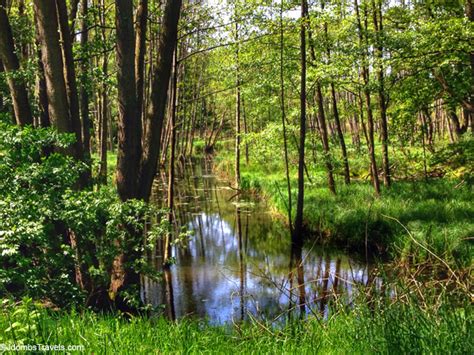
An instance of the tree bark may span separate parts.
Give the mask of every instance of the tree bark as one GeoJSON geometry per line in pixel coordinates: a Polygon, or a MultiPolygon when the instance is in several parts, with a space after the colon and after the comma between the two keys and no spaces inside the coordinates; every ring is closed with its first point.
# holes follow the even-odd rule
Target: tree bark
{"type": "Polygon", "coordinates": [[[137,108],[138,110],[137,115],[142,120],[144,104],[144,86],[145,64],[146,42],[147,21],[148,15],[148,0],[141,0],[137,11],[136,20],[137,24],[136,28],[135,49],[135,69],[137,97],[137,108]]]}
{"type": "Polygon", "coordinates": [[[4,69],[7,74],[7,80],[12,99],[16,123],[21,126],[33,124],[33,117],[29,103],[27,89],[25,84],[21,78],[15,78],[14,73],[20,69],[19,60],[15,52],[14,42],[11,28],[6,10],[6,0],[0,0],[0,59],[2,60],[4,69]]]}
{"type": "MultiPolygon", "coordinates": [[[[369,152],[370,166],[372,181],[376,196],[380,195],[380,187],[375,157],[374,134],[374,129],[373,114],[371,104],[371,98],[369,86],[369,73],[366,61],[367,60],[366,45],[364,42],[358,1],[354,0],[354,4],[356,15],[359,40],[359,44],[363,49],[362,62],[362,75],[364,87],[363,89],[367,112],[367,137],[369,152]]],[[[366,18],[364,22],[368,22],[366,18]]]]}
{"type": "MultiPolygon", "coordinates": [[[[64,65],[64,73],[66,88],[68,102],[69,116],[71,123],[71,128],[76,138],[76,142],[74,143],[75,157],[80,160],[84,161],[84,149],[82,141],[82,127],[79,110],[79,104],[75,68],[72,47],[71,31],[68,22],[68,14],[65,0],[56,0],[57,13],[59,25],[61,45],[64,65]]],[[[83,185],[87,184],[91,177],[90,164],[88,164],[88,169],[81,177],[81,184],[83,185]]]]}
{"type": "Polygon", "coordinates": [[[292,243],[299,243],[303,238],[303,218],[304,196],[304,172],[306,125],[306,29],[307,13],[306,0],[301,0],[301,7],[300,42],[301,77],[300,88],[300,137],[299,148],[298,171],[298,191],[296,213],[293,233],[292,238],[292,243]]]}
{"type": "MultiPolygon", "coordinates": [[[[34,0],[35,11],[38,35],[45,75],[47,91],[49,116],[52,125],[57,128],[59,132],[76,133],[72,124],[68,104],[69,100],[64,73],[64,65],[62,52],[60,44],[59,28],[58,19],[55,1],[50,1],[34,0]]],[[[82,158],[80,141],[67,150],[67,152],[77,158],[82,158]]]]}
{"type": "Polygon", "coordinates": [[[331,160],[329,142],[324,108],[323,101],[322,89],[319,81],[316,85],[316,97],[318,108],[318,119],[320,131],[321,139],[323,147],[324,153],[324,159],[326,167],[328,183],[329,190],[334,194],[336,193],[335,183],[333,173],[333,166],[331,160]]]}
{"type": "Polygon", "coordinates": [[[235,37],[237,45],[236,46],[236,82],[235,113],[235,184],[237,189],[239,189],[241,180],[240,171],[240,157],[241,127],[241,93],[240,84],[239,61],[239,43],[238,45],[239,35],[238,22],[236,22],[235,27],[235,37]]]}
{"type": "Polygon", "coordinates": [[[152,183],[157,170],[157,162],[160,150],[160,145],[163,123],[163,119],[166,107],[168,96],[169,81],[171,72],[173,52],[177,41],[178,24],[182,0],[168,0],[165,5],[162,27],[159,38],[158,56],[153,77],[151,93],[151,98],[145,124],[145,133],[143,141],[143,154],[140,168],[139,197],[144,200],[148,201],[151,191],[152,183]]]}
{"type": "Polygon", "coordinates": [[[133,22],[133,0],[116,0],[116,26],[117,46],[116,48],[117,60],[118,102],[119,106],[118,129],[118,156],[116,174],[116,180],[118,192],[120,197],[123,201],[138,197],[138,171],[141,153],[141,122],[138,116],[136,83],[135,70],[135,60],[134,51],[130,50],[133,46],[135,40],[133,22]]]}
{"type": "MultiPolygon", "coordinates": [[[[168,204],[169,214],[168,216],[170,225],[173,225],[174,203],[174,191],[175,169],[176,143],[176,117],[177,95],[177,87],[178,69],[177,56],[178,51],[176,46],[175,50],[173,68],[171,101],[170,120],[171,139],[170,140],[170,152],[168,178],[168,204]]],[[[165,266],[168,266],[170,255],[171,257],[171,246],[170,241],[171,237],[170,232],[166,234],[165,241],[163,250],[164,254],[163,261],[165,266]]]]}
{"type": "Polygon", "coordinates": [[[87,18],[88,14],[88,0],[81,0],[81,14],[82,18],[81,27],[81,48],[83,57],[81,59],[80,65],[81,77],[80,94],[79,92],[80,100],[80,108],[81,124],[82,138],[84,150],[84,157],[86,161],[90,161],[90,154],[91,150],[90,146],[91,134],[90,136],[91,124],[89,113],[89,93],[87,84],[89,77],[88,73],[89,71],[89,61],[87,49],[89,38],[88,22],[87,18]]]}
{"type": "MultiPolygon", "coordinates": [[[[323,97],[321,84],[319,79],[317,79],[316,88],[316,100],[318,108],[318,112],[317,116],[319,128],[320,135],[323,147],[324,153],[324,160],[326,167],[328,182],[328,186],[330,191],[334,194],[336,193],[335,183],[333,173],[333,166],[331,160],[330,149],[328,135],[326,118],[325,113],[324,101],[323,97]]],[[[309,26],[308,33],[310,50],[311,58],[314,65],[316,62],[316,57],[315,50],[314,46],[312,42],[312,31],[309,26]]],[[[308,5],[307,0],[305,0],[306,11],[308,11],[308,5]]],[[[326,25],[325,30],[326,32],[326,25]]]]}
{"type": "MultiPolygon", "coordinates": [[[[99,142],[99,164],[98,179],[99,183],[106,184],[107,182],[107,166],[108,130],[108,118],[109,106],[107,82],[108,72],[108,55],[106,52],[103,57],[102,68],[103,81],[100,89],[101,101],[100,119],[99,142]]],[[[106,45],[105,44],[107,40],[106,31],[106,27],[105,10],[106,12],[105,0],[101,0],[100,18],[102,41],[105,49],[106,45]]]]}
{"type": "Polygon", "coordinates": [[[384,70],[382,62],[383,58],[383,48],[381,36],[383,30],[382,13],[381,4],[380,0],[377,7],[376,0],[372,0],[373,20],[376,38],[375,55],[377,60],[379,61],[377,74],[378,80],[378,97],[380,113],[381,134],[382,140],[382,162],[384,175],[383,178],[385,187],[389,188],[391,185],[391,179],[388,149],[388,135],[387,112],[387,101],[385,91],[385,85],[384,70]]]}
{"type": "MultiPolygon", "coordinates": [[[[70,35],[72,39],[73,42],[75,38],[75,26],[76,22],[79,3],[81,2],[81,6],[84,6],[84,2],[86,2],[85,6],[86,6],[87,9],[87,1],[83,0],[71,0],[70,5],[71,9],[69,13],[68,18],[70,25],[70,35]]],[[[83,14],[83,10],[81,10],[81,14],[83,14]]],[[[81,32],[82,36],[83,32],[81,32]]]]}
{"type": "Polygon", "coordinates": [[[280,73],[280,95],[281,117],[283,133],[284,154],[285,164],[285,169],[287,189],[288,201],[288,222],[291,235],[293,232],[292,207],[292,203],[291,186],[289,166],[288,151],[288,143],[286,125],[286,118],[285,95],[284,68],[284,40],[283,17],[283,6],[284,2],[281,0],[280,15],[280,73]]]}
{"type": "Polygon", "coordinates": [[[342,154],[343,158],[344,170],[344,174],[345,184],[350,184],[350,172],[348,159],[346,146],[340,120],[334,83],[331,83],[331,92],[332,104],[334,116],[335,123],[342,154]]]}

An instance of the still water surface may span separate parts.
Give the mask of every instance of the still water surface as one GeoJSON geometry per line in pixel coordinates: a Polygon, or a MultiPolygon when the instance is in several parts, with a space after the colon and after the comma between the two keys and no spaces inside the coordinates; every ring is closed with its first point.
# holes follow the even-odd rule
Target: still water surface
{"type": "MultiPolygon", "coordinates": [[[[144,299],[155,306],[164,305],[166,314],[171,318],[192,317],[204,318],[215,324],[235,322],[252,318],[281,321],[291,316],[300,316],[304,314],[315,314],[327,316],[329,302],[337,297],[344,302],[350,302],[361,285],[370,283],[370,266],[340,251],[328,251],[313,242],[308,242],[301,248],[292,248],[288,229],[269,213],[270,209],[265,202],[250,196],[236,196],[236,191],[230,187],[229,183],[213,175],[212,160],[204,160],[197,163],[187,164],[181,169],[176,181],[176,217],[178,225],[192,232],[192,236],[181,245],[173,247],[173,255],[176,261],[161,283],[144,279],[142,290],[144,299]]],[[[166,194],[166,185],[158,183],[156,187],[156,199],[166,194]]],[[[158,268],[162,261],[158,257],[153,260],[158,268]]]]}

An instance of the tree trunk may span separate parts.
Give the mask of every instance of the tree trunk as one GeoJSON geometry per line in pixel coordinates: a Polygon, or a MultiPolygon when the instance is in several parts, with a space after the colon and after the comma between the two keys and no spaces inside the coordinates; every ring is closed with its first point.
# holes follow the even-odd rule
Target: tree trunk
{"type": "Polygon", "coordinates": [[[286,181],[287,185],[288,205],[287,209],[288,211],[288,221],[289,225],[290,233],[293,233],[292,208],[292,203],[291,186],[289,166],[288,151],[288,145],[286,125],[286,118],[285,95],[284,68],[284,40],[283,17],[283,6],[284,2],[281,0],[280,15],[280,73],[280,94],[281,116],[283,135],[284,151],[285,167],[286,181]]]}
{"type": "Polygon", "coordinates": [[[82,136],[84,151],[84,157],[86,161],[90,161],[90,154],[91,150],[90,145],[91,136],[90,135],[91,123],[89,115],[89,92],[87,86],[89,79],[89,62],[87,50],[89,36],[87,16],[88,14],[88,0],[81,0],[81,14],[82,18],[81,29],[81,49],[83,57],[81,59],[80,67],[81,73],[80,98],[80,108],[82,136]]]}
{"type": "MultiPolygon", "coordinates": [[[[239,61],[239,45],[237,44],[236,55],[236,82],[235,113],[235,184],[237,189],[239,189],[241,180],[240,171],[240,160],[241,122],[241,93],[240,84],[239,61]]],[[[235,27],[235,39],[238,44],[239,39],[238,26],[238,22],[236,22],[235,27]]]]}
{"type": "MultiPolygon", "coordinates": [[[[68,102],[69,116],[71,123],[72,132],[74,132],[76,137],[75,148],[76,159],[84,160],[84,152],[82,142],[82,132],[79,110],[79,104],[76,79],[71,37],[70,28],[68,24],[68,17],[66,4],[65,0],[56,0],[57,13],[59,25],[64,68],[64,73],[66,88],[68,102]]],[[[83,176],[83,183],[85,183],[86,176],[83,176]]],[[[87,175],[90,177],[90,171],[87,175]]]]}
{"type": "MultiPolygon", "coordinates": [[[[170,122],[171,129],[170,150],[168,184],[168,203],[169,215],[168,217],[170,225],[173,225],[174,203],[174,190],[175,170],[176,136],[176,121],[177,87],[178,68],[177,59],[178,51],[176,47],[174,56],[171,99],[170,122]]],[[[170,233],[167,233],[163,250],[164,254],[163,261],[165,266],[169,263],[169,259],[171,255],[170,233]]]]}
{"type": "MultiPolygon", "coordinates": [[[[316,88],[316,100],[318,108],[318,115],[317,115],[319,130],[323,147],[324,153],[324,160],[325,162],[328,180],[328,186],[331,192],[334,194],[336,193],[335,184],[333,173],[333,166],[331,160],[330,150],[325,112],[324,102],[323,98],[321,85],[319,79],[317,79],[316,88]]],[[[312,42],[312,32],[311,28],[308,28],[308,33],[310,50],[311,58],[313,65],[316,63],[316,57],[315,50],[314,46],[312,42]]],[[[305,6],[308,13],[308,5],[307,0],[305,0],[305,6]]],[[[326,31],[326,25],[325,28],[326,31]]]]}
{"type": "MultiPolygon", "coordinates": [[[[108,131],[108,102],[107,85],[105,79],[102,84],[101,93],[101,110],[100,114],[99,149],[99,164],[98,179],[99,183],[103,184],[107,184],[107,165],[108,131]]],[[[106,78],[108,70],[107,71],[108,64],[107,55],[105,55],[103,59],[103,72],[106,78]]]]}
{"type": "Polygon", "coordinates": [[[133,0],[116,0],[116,39],[118,96],[119,111],[118,124],[118,144],[116,178],[117,187],[120,198],[124,201],[129,199],[138,197],[138,171],[141,153],[141,122],[138,116],[136,83],[135,70],[135,58],[133,48],[135,38],[133,24],[133,0]]]}
{"type": "MultiPolygon", "coordinates": [[[[374,135],[374,129],[373,114],[371,104],[371,98],[369,86],[369,75],[368,68],[366,63],[367,59],[367,49],[363,49],[363,53],[362,76],[363,80],[365,101],[367,110],[367,136],[369,152],[371,176],[376,196],[380,195],[380,188],[375,156],[374,135]]],[[[354,0],[354,4],[357,20],[357,24],[359,40],[360,47],[366,47],[367,43],[364,43],[363,34],[359,9],[358,1],[354,0]]],[[[364,21],[367,22],[367,17],[364,21]]]]}
{"type": "Polygon", "coordinates": [[[165,5],[161,31],[159,37],[158,59],[155,65],[155,69],[152,84],[151,98],[145,124],[146,127],[143,142],[143,154],[140,169],[140,190],[138,195],[141,199],[148,200],[151,192],[152,183],[157,170],[157,162],[160,150],[160,145],[163,122],[168,96],[169,81],[171,72],[173,52],[177,41],[178,24],[182,0],[168,0],[165,5]]]}
{"type": "MultiPolygon", "coordinates": [[[[71,9],[68,16],[68,20],[70,24],[70,35],[72,39],[73,42],[75,38],[75,26],[76,22],[79,3],[81,2],[81,6],[84,7],[84,4],[86,8],[88,7],[87,0],[70,0],[70,5],[71,9]]],[[[81,15],[84,13],[82,9],[81,11],[81,15]]],[[[83,33],[81,30],[81,37],[83,33]]]]}
{"type": "Polygon", "coordinates": [[[328,136],[325,114],[325,108],[324,110],[322,91],[319,81],[316,85],[317,96],[316,97],[318,108],[318,119],[320,130],[321,139],[323,147],[324,153],[324,159],[326,167],[327,172],[328,184],[329,190],[334,194],[336,194],[335,183],[333,175],[333,166],[331,160],[329,143],[328,136]]]}
{"type": "MultiPolygon", "coordinates": [[[[37,28],[46,82],[49,115],[51,123],[60,132],[75,133],[71,120],[68,104],[69,100],[64,73],[64,65],[62,52],[60,42],[58,19],[55,1],[50,1],[34,0],[37,28]]],[[[77,158],[82,158],[82,150],[80,141],[65,151],[77,158]]]]}
{"type": "Polygon", "coordinates": [[[39,112],[38,122],[37,126],[42,127],[49,127],[50,125],[49,108],[46,83],[44,68],[43,64],[41,60],[41,50],[38,50],[38,65],[37,84],[37,89],[39,112]]]}
{"type": "MultiPolygon", "coordinates": [[[[108,139],[108,118],[109,106],[107,82],[108,74],[108,55],[106,52],[103,57],[102,68],[102,73],[103,77],[102,86],[100,90],[101,99],[101,108],[99,116],[100,117],[99,144],[99,163],[98,180],[100,184],[107,184],[107,161],[108,139]]],[[[101,0],[101,6],[100,17],[102,41],[103,41],[105,51],[105,44],[107,40],[106,29],[106,20],[105,16],[106,9],[105,0],[101,0]]]]}
{"type": "Polygon", "coordinates": [[[334,116],[335,123],[342,154],[343,158],[344,170],[344,174],[345,184],[350,184],[350,173],[348,159],[346,146],[342,129],[340,121],[339,112],[337,104],[336,92],[335,91],[334,83],[331,83],[331,88],[332,104],[334,116]]]}
{"type": "MultiPolygon", "coordinates": [[[[0,91],[0,113],[4,113],[5,108],[4,103],[4,98],[2,93],[0,91]]],[[[3,75],[4,71],[4,68],[3,63],[0,56],[0,75],[3,75]]]]}
{"type": "Polygon", "coordinates": [[[383,48],[382,44],[381,33],[383,30],[381,2],[379,1],[378,6],[376,5],[375,0],[372,0],[373,16],[373,20],[377,44],[375,47],[375,56],[379,62],[377,75],[378,77],[378,90],[380,114],[381,133],[382,141],[382,162],[384,175],[383,176],[385,187],[389,188],[391,185],[391,180],[388,151],[388,136],[387,113],[387,102],[385,93],[384,70],[382,62],[383,58],[383,48]]]}
{"type": "Polygon", "coordinates": [[[22,78],[14,78],[12,74],[20,69],[19,60],[15,52],[13,36],[6,10],[6,0],[0,0],[0,59],[2,59],[4,71],[8,74],[7,77],[8,84],[12,99],[16,123],[21,126],[33,124],[33,119],[29,103],[27,89],[25,84],[22,78]]]}
{"type": "Polygon", "coordinates": [[[138,110],[137,115],[142,120],[144,104],[144,86],[145,64],[146,40],[147,23],[148,13],[148,0],[141,0],[137,11],[136,20],[137,24],[136,28],[135,49],[135,69],[137,97],[137,108],[138,110]]]}
{"type": "Polygon", "coordinates": [[[301,14],[300,37],[301,72],[300,95],[300,136],[299,149],[298,172],[298,190],[296,214],[292,239],[292,243],[299,243],[303,238],[303,218],[304,196],[304,172],[306,125],[306,29],[307,13],[306,0],[301,0],[301,14]]]}

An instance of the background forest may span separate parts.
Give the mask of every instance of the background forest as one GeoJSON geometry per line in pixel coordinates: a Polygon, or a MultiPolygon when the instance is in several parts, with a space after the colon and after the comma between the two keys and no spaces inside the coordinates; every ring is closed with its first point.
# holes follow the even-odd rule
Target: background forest
{"type": "MultiPolygon", "coordinates": [[[[195,352],[349,352],[469,353],[473,351],[472,274],[474,211],[472,188],[474,178],[474,9],[472,0],[298,0],[0,0],[0,296],[0,343],[20,345],[52,342],[84,345],[86,351],[195,352]],[[246,277],[250,280],[252,258],[276,265],[284,254],[290,304],[275,317],[241,306],[239,321],[221,322],[228,314],[181,312],[173,294],[196,294],[196,288],[179,287],[180,270],[185,270],[194,254],[214,265],[225,259],[239,267],[240,303],[244,304],[246,277]],[[364,266],[361,280],[343,280],[344,257],[313,278],[305,267],[318,265],[312,249],[352,258],[364,266]],[[165,295],[158,302],[148,302],[145,296],[152,284],[165,295]],[[230,236],[210,225],[215,215],[229,224],[230,236]],[[211,238],[224,240],[222,248],[203,243],[208,229],[211,238]],[[351,285],[341,292],[336,278],[351,285]],[[192,246],[200,241],[202,248],[195,252],[192,246]]],[[[273,298],[269,313],[281,299],[273,298]]],[[[220,286],[211,282],[204,287],[211,289],[220,286]]]]}

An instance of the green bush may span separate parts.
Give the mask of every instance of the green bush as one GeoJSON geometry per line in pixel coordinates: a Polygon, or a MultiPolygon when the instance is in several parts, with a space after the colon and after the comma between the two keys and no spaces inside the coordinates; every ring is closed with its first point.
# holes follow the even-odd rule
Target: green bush
{"type": "MultiPolygon", "coordinates": [[[[59,306],[69,306],[83,304],[86,298],[100,289],[107,289],[112,262],[118,254],[132,251],[143,256],[145,249],[152,246],[154,239],[168,231],[166,222],[157,223],[147,236],[148,243],[143,243],[143,222],[153,217],[164,214],[141,201],[132,200],[122,203],[113,189],[105,187],[81,191],[76,188],[76,183],[84,165],[57,151],[68,146],[73,140],[73,136],[60,134],[50,129],[21,128],[1,123],[0,133],[0,294],[7,294],[15,298],[29,296],[35,299],[49,300],[59,306]],[[78,279],[77,269],[81,271],[82,280],[78,279]]],[[[143,258],[136,258],[124,267],[142,273],[147,268],[143,258]]]]}

